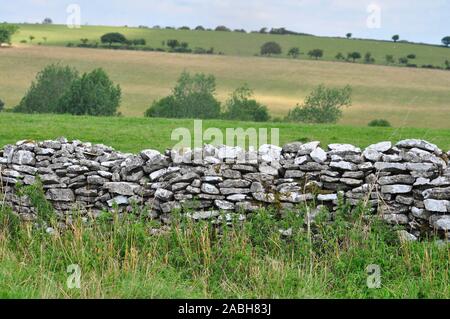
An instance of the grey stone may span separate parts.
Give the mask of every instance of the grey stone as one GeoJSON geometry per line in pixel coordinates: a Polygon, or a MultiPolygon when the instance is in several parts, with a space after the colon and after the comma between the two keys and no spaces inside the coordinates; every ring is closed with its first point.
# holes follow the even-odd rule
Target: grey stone
{"type": "Polygon", "coordinates": [[[326,162],[327,158],[327,154],[322,148],[318,147],[310,153],[311,158],[316,162],[320,164],[322,164],[326,162]]]}
{"type": "Polygon", "coordinates": [[[408,140],[404,140],[397,143],[396,146],[400,148],[417,148],[431,152],[432,152],[439,156],[443,153],[442,152],[437,146],[433,144],[423,140],[414,139],[410,139],[408,140]]]}
{"type": "Polygon", "coordinates": [[[222,210],[234,210],[235,208],[235,204],[232,203],[224,200],[215,200],[215,202],[214,202],[216,207],[222,210]]]}
{"type": "Polygon", "coordinates": [[[47,199],[54,201],[61,202],[74,202],[75,200],[75,196],[72,190],[68,189],[49,189],[46,194],[47,199]]]}
{"type": "Polygon", "coordinates": [[[159,188],[155,193],[155,197],[163,201],[170,201],[173,197],[173,193],[170,191],[165,189],[159,188]]]}
{"type": "Polygon", "coordinates": [[[448,232],[450,231],[450,215],[444,215],[446,216],[441,216],[436,219],[433,223],[433,227],[437,230],[448,232]]]}
{"type": "Polygon", "coordinates": [[[425,199],[424,202],[425,207],[428,211],[437,212],[446,213],[450,211],[450,201],[444,200],[439,200],[429,199],[425,199]]]}
{"type": "Polygon", "coordinates": [[[31,165],[31,166],[35,165],[36,162],[34,153],[24,150],[18,150],[13,154],[12,161],[13,164],[24,165],[31,165]]]}
{"type": "Polygon", "coordinates": [[[108,182],[103,185],[103,188],[106,189],[112,193],[120,195],[129,196],[130,196],[134,195],[134,191],[140,186],[138,185],[133,183],[125,182],[108,182]]]}
{"type": "Polygon", "coordinates": [[[291,143],[284,145],[282,149],[283,153],[297,153],[301,148],[303,144],[300,142],[294,142],[292,143],[291,143]]]}
{"type": "Polygon", "coordinates": [[[114,197],[114,198],[107,201],[107,203],[109,207],[113,207],[115,205],[119,205],[117,206],[124,205],[128,205],[128,198],[124,196],[120,195],[121,196],[114,197]]]}
{"type": "Polygon", "coordinates": [[[253,183],[247,180],[239,179],[232,180],[234,179],[228,179],[224,181],[224,182],[219,184],[219,187],[222,188],[244,188],[251,187],[249,186],[253,183]]]}
{"type": "Polygon", "coordinates": [[[382,193],[393,194],[403,194],[410,193],[412,190],[412,186],[410,185],[386,185],[381,187],[381,191],[382,193]]]}
{"type": "Polygon", "coordinates": [[[339,161],[341,162],[332,162],[330,163],[330,167],[341,170],[355,171],[358,170],[358,166],[352,163],[343,161],[339,161]]]}
{"type": "Polygon", "coordinates": [[[215,186],[211,184],[205,183],[203,183],[201,187],[201,191],[204,193],[213,195],[217,195],[221,193],[220,192],[219,189],[215,186]]]}
{"type": "Polygon", "coordinates": [[[414,184],[416,179],[413,176],[409,175],[395,175],[393,176],[388,176],[380,177],[379,180],[379,184],[382,185],[402,184],[405,184],[410,185],[414,184]]]}

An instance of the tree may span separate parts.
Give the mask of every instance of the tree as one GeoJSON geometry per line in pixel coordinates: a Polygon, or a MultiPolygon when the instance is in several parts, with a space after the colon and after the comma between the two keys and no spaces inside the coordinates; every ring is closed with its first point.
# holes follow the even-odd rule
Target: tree
{"type": "Polygon", "coordinates": [[[230,32],[231,30],[225,26],[217,26],[215,30],[216,31],[226,32],[230,32]]]}
{"type": "Polygon", "coordinates": [[[392,38],[393,41],[396,42],[400,39],[400,36],[398,35],[394,35],[392,38]]]}
{"type": "Polygon", "coordinates": [[[80,42],[85,45],[89,42],[89,39],[85,38],[81,38],[83,39],[80,39],[80,42]]]}
{"type": "Polygon", "coordinates": [[[4,23],[0,23],[0,44],[5,43],[6,43],[10,44],[12,36],[19,30],[19,27],[15,25],[4,23]]]}
{"type": "Polygon", "coordinates": [[[0,99],[0,112],[2,112],[4,108],[5,103],[0,99]]]}
{"type": "Polygon", "coordinates": [[[450,36],[447,36],[443,38],[442,41],[443,45],[447,47],[449,47],[450,45],[450,36]]]}
{"type": "Polygon", "coordinates": [[[354,63],[357,59],[361,59],[361,57],[362,57],[360,53],[355,51],[355,52],[348,53],[348,58],[353,60],[354,63]]]}
{"type": "Polygon", "coordinates": [[[266,27],[264,27],[260,29],[259,33],[263,34],[267,34],[267,32],[268,32],[266,27]]]}
{"type": "Polygon", "coordinates": [[[53,23],[52,19],[47,17],[47,18],[44,19],[42,23],[43,24],[52,24],[53,23]]]}
{"type": "Polygon", "coordinates": [[[220,102],[216,100],[215,95],[216,88],[215,77],[212,75],[206,75],[202,73],[196,74],[192,76],[187,72],[183,72],[177,82],[172,94],[160,100],[153,102],[152,106],[145,112],[145,116],[150,117],[181,118],[198,118],[202,119],[215,118],[220,118],[221,107],[220,102]]]}
{"type": "Polygon", "coordinates": [[[195,30],[198,31],[205,31],[205,28],[202,26],[200,25],[196,27],[195,30]]]}
{"type": "Polygon", "coordinates": [[[373,58],[371,53],[369,52],[367,52],[364,57],[364,62],[368,64],[370,64],[375,63],[375,59],[373,58]]]}
{"type": "Polygon", "coordinates": [[[74,81],[69,89],[61,98],[57,111],[59,113],[67,113],[75,115],[111,116],[117,114],[117,110],[119,106],[121,97],[121,90],[119,85],[114,85],[104,70],[100,68],[101,69],[96,69],[89,73],[85,73],[82,77],[74,81]]]}
{"type": "Polygon", "coordinates": [[[336,123],[342,115],[342,107],[349,106],[351,105],[351,96],[352,90],[350,86],[347,86],[341,89],[337,88],[327,88],[322,85],[320,85],[307,97],[302,105],[297,105],[297,107],[290,111],[286,119],[289,121],[311,123],[336,123]]]}
{"type": "Polygon", "coordinates": [[[336,60],[345,60],[345,57],[340,51],[335,57],[336,60]]]}
{"type": "Polygon", "coordinates": [[[127,40],[125,36],[123,34],[114,32],[115,33],[110,33],[104,34],[101,38],[101,42],[103,43],[107,43],[111,47],[113,43],[118,43],[122,44],[126,42],[127,40]]]}
{"type": "Polygon", "coordinates": [[[166,45],[172,49],[174,49],[180,46],[180,42],[178,40],[170,39],[172,40],[167,40],[166,44],[168,44],[166,45]]]}
{"type": "Polygon", "coordinates": [[[15,112],[28,113],[55,113],[61,97],[68,91],[72,84],[78,77],[78,73],[75,69],[57,64],[52,64],[47,66],[41,71],[37,75],[27,92],[19,104],[14,109],[15,112]]]}
{"type": "Polygon", "coordinates": [[[324,51],[320,49],[314,49],[308,52],[308,56],[312,57],[310,58],[315,58],[316,60],[323,57],[324,51]]]}
{"type": "Polygon", "coordinates": [[[392,55],[386,55],[385,59],[387,63],[387,64],[391,64],[395,63],[394,56],[392,55]]]}
{"type": "Polygon", "coordinates": [[[399,63],[402,64],[406,65],[406,63],[407,65],[409,61],[407,57],[400,57],[399,59],[399,63]]]}
{"type": "Polygon", "coordinates": [[[267,107],[257,102],[256,100],[252,99],[253,92],[246,84],[233,92],[230,96],[226,103],[225,107],[225,111],[223,115],[224,119],[233,120],[248,121],[263,122],[268,121],[270,118],[267,107]]]}
{"type": "Polygon", "coordinates": [[[31,44],[32,42],[35,38],[35,36],[31,35],[30,34],[29,39],[31,44]]]}
{"type": "Polygon", "coordinates": [[[300,49],[296,47],[294,47],[289,50],[288,55],[289,56],[295,59],[299,57],[300,53],[300,49]]]}
{"type": "Polygon", "coordinates": [[[262,45],[260,52],[261,52],[261,55],[265,55],[270,56],[273,54],[278,55],[282,53],[282,49],[280,45],[278,43],[274,42],[266,42],[266,43],[262,45]]]}
{"type": "Polygon", "coordinates": [[[352,33],[347,33],[346,35],[347,39],[350,39],[352,37],[352,33]]]}

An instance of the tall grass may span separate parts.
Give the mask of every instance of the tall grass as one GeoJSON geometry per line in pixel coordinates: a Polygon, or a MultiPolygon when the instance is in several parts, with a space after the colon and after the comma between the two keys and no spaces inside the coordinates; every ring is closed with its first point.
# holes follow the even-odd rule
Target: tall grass
{"type": "MultiPolygon", "coordinates": [[[[321,214],[315,223],[306,223],[310,209],[305,206],[281,217],[267,209],[250,216],[245,224],[233,219],[230,225],[219,225],[206,221],[195,222],[177,213],[173,213],[171,227],[166,227],[133,213],[123,216],[114,210],[103,214],[95,221],[84,219],[75,213],[66,221],[66,230],[52,218],[49,212],[39,213],[43,218],[37,223],[24,223],[5,206],[0,211],[0,297],[7,298],[311,298],[450,298],[449,265],[450,255],[448,247],[433,241],[412,243],[400,243],[394,231],[376,219],[363,218],[365,207],[350,208],[342,202],[332,223],[327,222],[326,214],[321,214]],[[368,289],[366,282],[367,278],[366,267],[372,263],[381,266],[381,289],[368,289]],[[81,289],[69,289],[67,267],[73,264],[79,265],[81,272],[81,289]],[[292,236],[283,236],[280,231],[292,228],[292,236]],[[45,231],[49,225],[57,231],[51,233],[45,231]]],[[[40,209],[48,209],[47,205],[40,205],[40,209]]]]}

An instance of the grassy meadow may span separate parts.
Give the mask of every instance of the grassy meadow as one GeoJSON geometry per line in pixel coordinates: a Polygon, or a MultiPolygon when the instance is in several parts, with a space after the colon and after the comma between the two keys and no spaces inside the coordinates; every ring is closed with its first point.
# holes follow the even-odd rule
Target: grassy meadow
{"type": "MultiPolygon", "coordinates": [[[[76,139],[109,145],[123,152],[130,152],[134,153],[148,148],[163,151],[174,146],[179,141],[171,141],[171,133],[176,128],[188,128],[193,133],[193,120],[121,117],[99,117],[60,115],[31,115],[8,113],[2,112],[0,116],[0,146],[20,140],[41,140],[52,139],[62,136],[72,139],[76,139]]],[[[281,145],[294,141],[311,141],[320,140],[324,146],[333,143],[349,143],[362,147],[385,140],[396,142],[403,139],[412,138],[421,138],[436,144],[444,150],[450,150],[450,130],[440,129],[400,128],[379,128],[338,125],[319,125],[280,123],[264,123],[242,122],[215,120],[204,120],[203,125],[203,130],[212,127],[220,128],[225,136],[226,128],[268,128],[270,141],[270,128],[279,128],[280,141],[281,145]]]]}
{"type": "MultiPolygon", "coordinates": [[[[366,126],[369,121],[380,118],[387,119],[396,127],[448,128],[450,117],[450,72],[446,71],[392,67],[349,63],[236,56],[204,56],[198,55],[106,50],[22,45],[18,44],[11,48],[0,49],[0,97],[6,104],[10,108],[18,104],[38,72],[48,64],[58,62],[76,67],[81,73],[99,67],[104,68],[115,82],[121,85],[123,96],[120,112],[126,116],[141,116],[154,100],[169,94],[177,79],[182,71],[211,73],[216,75],[218,96],[223,102],[233,90],[246,83],[254,90],[256,98],[267,105],[272,116],[283,116],[298,103],[301,103],[314,87],[322,83],[332,87],[350,85],[353,89],[353,105],[345,110],[340,123],[346,125],[366,126]]],[[[434,51],[440,49],[431,47],[434,51]]]]}
{"type": "MultiPolygon", "coordinates": [[[[447,246],[432,239],[428,242],[400,242],[394,232],[376,218],[368,220],[361,217],[364,212],[362,207],[353,209],[341,204],[333,224],[323,223],[319,217],[313,227],[314,233],[304,230],[306,209],[300,207],[280,220],[271,211],[260,211],[243,224],[234,220],[233,227],[223,227],[221,233],[210,222],[195,223],[174,213],[171,228],[165,229],[156,223],[130,214],[125,218],[118,218],[117,212],[104,213],[95,223],[85,222],[75,216],[69,230],[48,235],[44,229],[31,229],[31,225],[23,224],[6,208],[0,207],[0,298],[242,298],[439,298],[446,299],[450,297],[449,274],[449,250],[447,246]],[[377,289],[369,288],[366,267],[374,264],[380,266],[381,284],[377,289]],[[69,286],[73,272],[68,265],[77,265],[80,277],[79,286],[69,286]],[[293,235],[289,239],[281,236],[279,230],[292,227],[293,235]],[[150,230],[160,229],[156,235],[149,236],[150,230]]],[[[54,215],[42,205],[38,221],[57,228],[54,215]]],[[[45,194],[34,189],[33,196],[39,203],[45,194]]]]}
{"type": "Polygon", "coordinates": [[[277,35],[252,33],[246,34],[234,32],[196,31],[181,30],[147,29],[128,27],[94,26],[83,26],[78,29],[70,29],[64,25],[56,25],[22,24],[18,33],[14,37],[14,42],[25,40],[29,42],[29,35],[35,36],[33,43],[41,43],[45,45],[64,46],[71,42],[75,44],[80,43],[80,39],[85,38],[92,43],[99,42],[102,35],[109,32],[120,32],[130,39],[144,38],[149,46],[153,48],[163,48],[163,41],[174,39],[189,43],[191,48],[201,47],[207,49],[213,47],[217,53],[221,52],[227,55],[240,56],[252,56],[259,54],[261,45],[268,41],[275,41],[281,45],[283,50],[282,56],[286,57],[290,48],[298,46],[303,54],[301,58],[307,58],[306,53],[313,49],[324,49],[324,60],[334,60],[339,51],[345,55],[349,52],[358,51],[363,55],[367,52],[371,52],[377,63],[384,64],[386,55],[391,54],[398,59],[409,54],[417,54],[417,59],[410,61],[419,65],[426,64],[432,64],[438,66],[444,66],[445,59],[450,59],[450,49],[442,47],[408,43],[394,43],[390,41],[381,41],[324,37],[291,35],[277,35]]]}

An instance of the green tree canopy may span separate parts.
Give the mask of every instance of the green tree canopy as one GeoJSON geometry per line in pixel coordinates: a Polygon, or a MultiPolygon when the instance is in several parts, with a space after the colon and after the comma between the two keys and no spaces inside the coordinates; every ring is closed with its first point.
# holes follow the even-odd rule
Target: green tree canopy
{"type": "Polygon", "coordinates": [[[109,33],[105,34],[101,37],[101,41],[102,43],[106,43],[110,46],[114,43],[120,43],[122,44],[126,42],[127,41],[126,37],[123,34],[115,32],[113,33],[109,33]]]}
{"type": "Polygon", "coordinates": [[[57,64],[50,64],[37,74],[36,79],[32,82],[31,86],[19,104],[13,109],[17,112],[26,113],[52,113],[56,112],[60,99],[68,90],[76,79],[78,79],[78,73],[75,69],[57,64]]]}
{"type": "Polygon", "coordinates": [[[96,69],[89,73],[85,73],[82,77],[74,81],[68,91],[62,97],[59,105],[57,109],[57,113],[67,113],[77,115],[110,116],[115,115],[120,104],[121,94],[120,86],[113,83],[103,69],[96,69]]]}
{"type": "Polygon", "coordinates": [[[351,105],[351,96],[352,90],[350,86],[347,86],[341,89],[337,88],[327,88],[321,84],[307,97],[302,105],[297,105],[297,107],[290,111],[286,119],[289,121],[311,123],[336,123],[342,115],[342,107],[351,105]]]}
{"type": "Polygon", "coordinates": [[[260,51],[261,51],[261,55],[267,55],[269,56],[273,54],[277,55],[282,53],[282,49],[280,45],[278,43],[271,41],[272,42],[267,42],[263,44],[260,51]]]}

